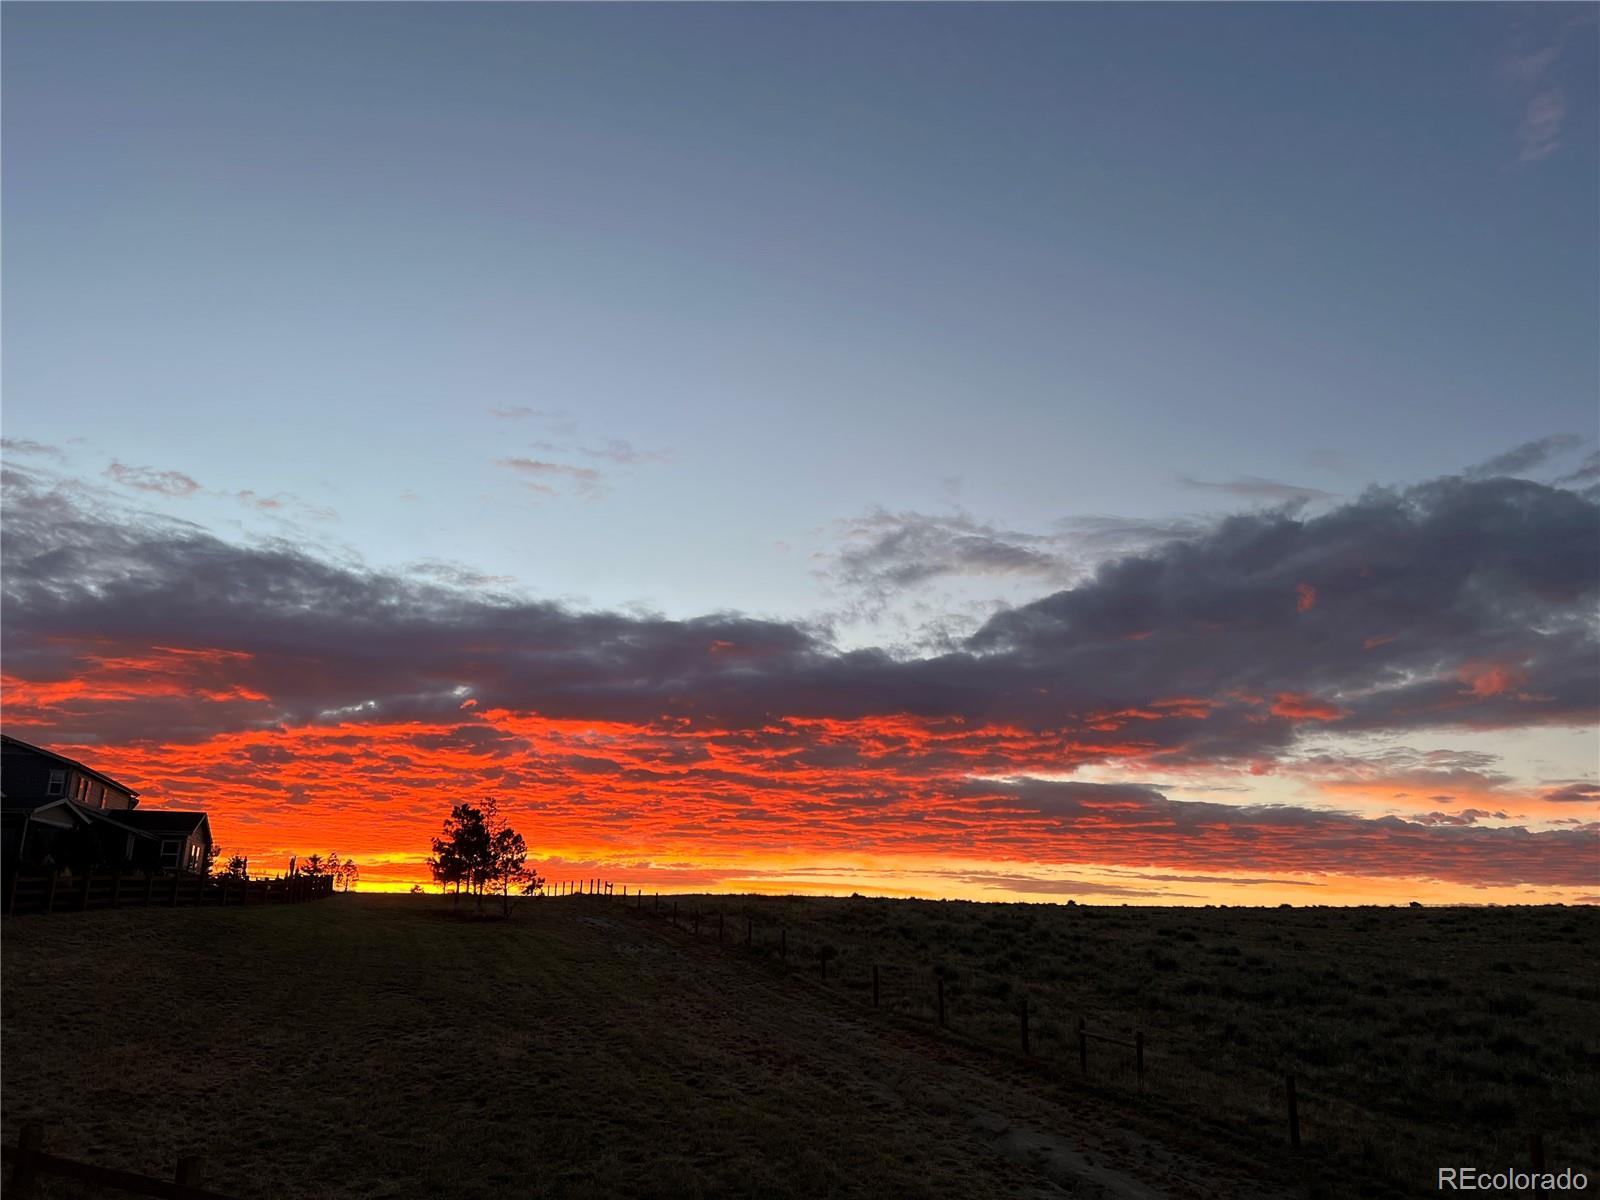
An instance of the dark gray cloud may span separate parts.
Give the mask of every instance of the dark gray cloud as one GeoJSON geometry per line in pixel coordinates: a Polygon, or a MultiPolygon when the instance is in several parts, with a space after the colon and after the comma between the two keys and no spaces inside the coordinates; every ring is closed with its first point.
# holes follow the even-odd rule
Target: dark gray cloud
{"type": "MultiPolygon", "coordinates": [[[[1010,665],[1015,687],[1037,682],[1065,707],[1137,705],[1161,696],[1273,698],[1288,716],[1297,696],[1318,697],[1331,730],[1369,730],[1451,725],[1500,726],[1550,722],[1591,723],[1599,700],[1595,605],[1600,579],[1600,506],[1569,491],[1507,478],[1476,481],[1448,478],[1404,490],[1372,489],[1359,499],[1311,519],[1280,511],[1229,517],[1207,534],[1104,564],[1088,582],[996,616],[968,644],[972,652],[1010,665]]],[[[1196,724],[1186,742],[1196,753],[1216,755],[1272,745],[1271,724],[1224,711],[1196,724]]]]}
{"type": "Polygon", "coordinates": [[[1600,786],[1592,782],[1579,781],[1545,792],[1541,798],[1547,801],[1562,803],[1577,803],[1600,804],[1600,786]]]}
{"type": "Polygon", "coordinates": [[[876,509],[858,517],[836,522],[831,531],[841,545],[819,556],[828,564],[816,574],[851,598],[840,618],[880,620],[896,599],[910,593],[923,593],[894,616],[910,630],[913,621],[919,623],[909,645],[918,650],[954,649],[1002,604],[996,600],[962,599],[926,590],[931,584],[981,581],[1064,585],[1086,574],[1098,562],[1204,531],[1204,523],[1182,519],[1156,520],[1093,515],[1060,519],[1045,533],[1007,529],[960,511],[940,514],[876,509]]]}
{"type": "Polygon", "coordinates": [[[1593,451],[1584,458],[1578,467],[1571,472],[1558,478],[1554,481],[1557,485],[1571,487],[1600,483],[1600,450],[1593,451]]]}
{"type": "Polygon", "coordinates": [[[1192,489],[1216,491],[1235,497],[1277,505],[1288,504],[1303,504],[1313,501],[1337,499],[1336,494],[1321,489],[1285,483],[1252,475],[1247,475],[1227,482],[1207,482],[1184,476],[1179,479],[1183,485],[1192,489]]]}
{"type": "Polygon", "coordinates": [[[1465,473],[1468,478],[1476,479],[1520,475],[1544,465],[1553,458],[1582,445],[1583,439],[1571,433],[1559,433],[1521,444],[1470,468],[1465,473]]]}
{"type": "MultiPolygon", "coordinates": [[[[29,681],[63,680],[85,672],[93,655],[161,647],[227,650],[237,700],[176,695],[137,704],[85,699],[58,712],[65,740],[121,736],[182,737],[262,722],[448,717],[464,703],[558,716],[757,730],[788,718],[853,720],[883,715],[958,722],[976,738],[990,727],[1026,731],[1055,770],[1115,753],[1164,754],[1168,763],[1274,757],[1310,730],[1359,731],[1593,723],[1597,707],[1595,610],[1600,578],[1600,506],[1568,491],[1526,481],[1445,479],[1403,491],[1378,490],[1312,519],[1281,511],[1232,516],[1203,533],[1105,563],[1087,580],[996,616],[958,648],[914,659],[869,649],[841,652],[803,625],[719,613],[681,622],[645,615],[584,611],[498,593],[462,572],[396,575],[321,560],[287,540],[234,545],[186,523],[95,510],[79,495],[12,471],[5,513],[7,671],[29,681]]],[[[1017,753],[998,735],[992,746],[886,745],[879,761],[914,768],[1014,766],[1017,753]]],[[[796,757],[839,749],[799,744],[796,757]]],[[[1007,552],[968,546],[976,558],[1007,552]]]]}
{"type": "Polygon", "coordinates": [[[940,515],[874,510],[864,516],[838,522],[834,530],[843,543],[822,575],[860,597],[866,612],[880,610],[894,596],[937,579],[1005,576],[1064,581],[1073,566],[1058,537],[1002,529],[962,513],[940,515]]]}

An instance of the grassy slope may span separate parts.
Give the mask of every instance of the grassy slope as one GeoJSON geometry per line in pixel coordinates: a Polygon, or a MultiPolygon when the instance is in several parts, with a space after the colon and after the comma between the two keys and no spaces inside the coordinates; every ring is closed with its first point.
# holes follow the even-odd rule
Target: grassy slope
{"type": "Polygon", "coordinates": [[[601,899],[528,902],[510,923],[457,920],[440,899],[342,897],[307,905],[257,910],[132,910],[7,920],[3,948],[3,1116],[8,1143],[23,1119],[48,1122],[47,1148],[98,1164],[165,1175],[180,1153],[203,1152],[208,1184],[241,1196],[992,1196],[1065,1194],[1052,1178],[1081,1195],[1230,1197],[1254,1188],[1124,1129],[1121,1113],[993,1066],[989,1058],[884,1025],[804,983],[631,917],[601,899]]]}

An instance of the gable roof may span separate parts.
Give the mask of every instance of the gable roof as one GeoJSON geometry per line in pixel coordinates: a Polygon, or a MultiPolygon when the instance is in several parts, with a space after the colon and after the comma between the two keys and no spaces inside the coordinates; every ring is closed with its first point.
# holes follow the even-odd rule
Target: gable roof
{"type": "Polygon", "coordinates": [[[129,810],[111,810],[116,814],[102,810],[91,808],[71,799],[59,798],[36,807],[29,815],[29,819],[45,824],[56,824],[47,817],[51,811],[58,809],[69,818],[87,824],[99,823],[109,825],[141,838],[150,838],[153,832],[140,829],[125,819],[134,814],[129,810]]]}
{"type": "Polygon", "coordinates": [[[60,763],[131,797],[137,797],[139,793],[126,785],[76,760],[8,735],[0,734],[0,746],[7,750],[18,750],[35,754],[60,763]]]}
{"type": "Polygon", "coordinates": [[[208,818],[206,812],[142,809],[119,811],[116,815],[116,820],[138,831],[159,836],[188,837],[204,825],[209,838],[208,818]]]}

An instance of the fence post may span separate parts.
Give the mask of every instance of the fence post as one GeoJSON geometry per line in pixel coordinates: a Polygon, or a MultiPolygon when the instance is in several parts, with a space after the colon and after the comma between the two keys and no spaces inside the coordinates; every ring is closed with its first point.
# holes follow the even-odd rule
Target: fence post
{"type": "Polygon", "coordinates": [[[1021,999],[1019,1005],[1019,1015],[1022,1052],[1024,1056],[1029,1056],[1031,1052],[1030,1044],[1028,999],[1025,994],[1021,999]]]}
{"type": "Polygon", "coordinates": [[[877,964],[873,964],[872,971],[872,1001],[874,1009],[879,1007],[880,996],[879,973],[879,968],[877,964]]]}
{"type": "Polygon", "coordinates": [[[1135,1032],[1135,1039],[1136,1076],[1140,1085],[1142,1086],[1144,1071],[1144,1037],[1142,1032],[1135,1032]]]}
{"type": "Polygon", "coordinates": [[[14,1196],[23,1196],[30,1192],[32,1183],[37,1173],[36,1154],[42,1151],[43,1141],[43,1125],[31,1122],[23,1125],[19,1135],[17,1153],[9,1181],[8,1192],[14,1196]]]}
{"type": "Polygon", "coordinates": [[[147,883],[144,901],[144,905],[148,906],[152,904],[154,900],[155,881],[156,876],[153,870],[147,876],[147,883]]]}
{"type": "Polygon", "coordinates": [[[1534,1194],[1541,1200],[1545,1197],[1546,1191],[1543,1185],[1543,1176],[1545,1172],[1545,1161],[1542,1136],[1539,1132],[1535,1132],[1530,1135],[1529,1141],[1531,1165],[1534,1176],[1534,1194]]]}
{"type": "Polygon", "coordinates": [[[1300,1129],[1297,1102],[1296,1082],[1294,1074],[1289,1074],[1285,1078],[1289,1125],[1289,1137],[1291,1147],[1298,1149],[1301,1144],[1300,1129]]]}
{"type": "Polygon", "coordinates": [[[943,975],[936,975],[937,1007],[937,1019],[939,1027],[944,1027],[946,1022],[945,995],[943,975]]]}
{"type": "Polygon", "coordinates": [[[88,908],[93,885],[93,875],[91,871],[86,871],[83,877],[83,891],[80,898],[79,905],[79,911],[86,911],[88,908]]]}
{"type": "Polygon", "coordinates": [[[111,906],[113,910],[118,907],[120,900],[120,895],[122,888],[123,877],[120,869],[113,877],[113,887],[111,901],[111,906]]]}
{"type": "Polygon", "coordinates": [[[1081,1072],[1087,1074],[1087,1044],[1086,1019],[1081,1016],[1078,1021],[1078,1033],[1080,1068],[1081,1072]]]}
{"type": "Polygon", "coordinates": [[[202,1174],[202,1159],[195,1154],[178,1158],[174,1179],[177,1184],[195,1187],[200,1186],[202,1174]]]}
{"type": "Polygon", "coordinates": [[[44,912],[47,914],[53,911],[53,906],[57,883],[57,875],[53,870],[49,876],[49,881],[46,893],[44,912]]]}
{"type": "Polygon", "coordinates": [[[169,907],[177,907],[179,903],[180,886],[181,878],[176,872],[172,877],[172,886],[169,907]]]}

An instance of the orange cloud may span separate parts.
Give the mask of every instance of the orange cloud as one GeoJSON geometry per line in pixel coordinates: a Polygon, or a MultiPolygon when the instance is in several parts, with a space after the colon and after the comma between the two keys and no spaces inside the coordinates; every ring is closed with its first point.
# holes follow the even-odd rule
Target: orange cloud
{"type": "Polygon", "coordinates": [[[1282,692],[1277,694],[1270,709],[1272,714],[1293,719],[1306,719],[1322,721],[1337,721],[1346,715],[1343,709],[1302,694],[1282,692]]]}
{"type": "Polygon", "coordinates": [[[1457,672],[1457,678],[1469,685],[1472,694],[1479,697],[1488,697],[1498,695],[1508,691],[1522,682],[1523,675],[1510,665],[1489,663],[1472,662],[1463,665],[1457,672]]]}

